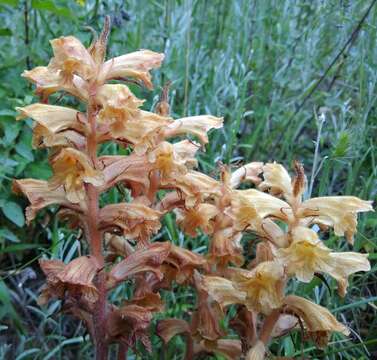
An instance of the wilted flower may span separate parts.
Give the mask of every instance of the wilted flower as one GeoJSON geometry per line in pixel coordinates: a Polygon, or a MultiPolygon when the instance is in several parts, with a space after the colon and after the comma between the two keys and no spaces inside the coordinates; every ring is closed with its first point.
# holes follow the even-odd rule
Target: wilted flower
{"type": "Polygon", "coordinates": [[[51,60],[48,67],[54,70],[59,71],[66,82],[70,82],[74,75],[78,75],[85,80],[89,80],[95,76],[96,66],[90,54],[80,41],[76,38],[72,36],[68,36],[66,37],[61,37],[50,41],[54,54],[54,56],[51,60]]]}
{"type": "Polygon", "coordinates": [[[98,296],[98,290],[94,285],[93,281],[100,267],[95,258],[90,256],[82,256],[71,261],[70,263],[66,264],[59,260],[41,260],[40,265],[47,278],[47,285],[43,290],[38,302],[42,304],[46,303],[51,298],[55,298],[64,299],[67,291],[69,298],[84,302],[88,308],[92,307],[97,300],[98,296]]]}
{"type": "Polygon", "coordinates": [[[138,241],[143,245],[148,244],[148,241],[153,234],[157,233],[161,226],[160,221],[161,213],[145,205],[135,202],[130,203],[117,203],[119,204],[108,205],[101,209],[99,216],[99,223],[101,228],[110,231],[118,228],[127,239],[134,239],[138,241]]]}
{"type": "Polygon", "coordinates": [[[30,203],[26,210],[26,218],[28,222],[29,222],[35,218],[37,212],[41,209],[47,206],[55,204],[62,205],[71,205],[62,186],[52,190],[50,189],[47,181],[31,179],[23,179],[21,180],[14,180],[13,185],[13,191],[17,193],[23,193],[28,199],[30,203]]]}
{"type": "Polygon", "coordinates": [[[291,311],[304,321],[308,333],[318,345],[322,347],[328,343],[329,335],[333,332],[339,332],[348,335],[349,331],[344,325],[340,324],[328,310],[301,297],[290,295],[284,299],[284,303],[290,311],[291,311]]]}
{"type": "Polygon", "coordinates": [[[213,222],[212,220],[218,213],[217,207],[211,204],[207,204],[203,203],[196,206],[192,208],[189,208],[184,210],[178,209],[176,213],[177,217],[177,222],[180,226],[184,232],[193,237],[197,236],[197,230],[200,229],[207,234],[213,233],[213,222]]]}

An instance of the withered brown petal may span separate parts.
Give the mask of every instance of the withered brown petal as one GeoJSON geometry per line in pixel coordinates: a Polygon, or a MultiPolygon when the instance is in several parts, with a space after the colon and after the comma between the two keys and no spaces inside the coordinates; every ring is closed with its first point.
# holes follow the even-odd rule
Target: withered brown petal
{"type": "Polygon", "coordinates": [[[182,334],[190,334],[190,329],[189,324],[185,321],[181,319],[175,319],[171,318],[173,319],[168,319],[160,320],[157,325],[157,334],[164,342],[166,345],[175,335],[182,334]]]}
{"type": "Polygon", "coordinates": [[[171,246],[170,242],[156,242],[145,248],[136,251],[120,262],[113,267],[109,274],[108,286],[111,287],[122,281],[139,273],[149,271],[154,272],[161,280],[163,276],[159,268],[159,267],[168,256],[171,246]]]}

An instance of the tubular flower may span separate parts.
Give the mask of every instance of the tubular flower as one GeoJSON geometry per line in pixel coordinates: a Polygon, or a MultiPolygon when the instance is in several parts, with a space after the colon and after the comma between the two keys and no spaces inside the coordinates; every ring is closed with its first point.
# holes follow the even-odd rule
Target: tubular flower
{"type": "Polygon", "coordinates": [[[40,265],[47,278],[47,285],[44,289],[39,300],[41,304],[45,303],[51,298],[57,297],[55,298],[63,299],[67,290],[70,298],[74,299],[77,301],[85,301],[86,307],[91,307],[96,301],[98,297],[98,291],[93,282],[96,275],[100,268],[95,258],[88,256],[82,256],[71,261],[70,263],[66,264],[58,260],[41,260],[40,265]]]}
{"type": "Polygon", "coordinates": [[[101,209],[99,216],[100,227],[109,231],[113,229],[119,228],[126,239],[134,239],[138,241],[143,245],[148,244],[148,240],[153,234],[157,233],[161,226],[160,221],[161,213],[145,205],[135,202],[130,203],[121,203],[110,205],[108,205],[101,209]]]}
{"type": "Polygon", "coordinates": [[[13,180],[13,191],[17,193],[23,193],[28,199],[30,203],[26,210],[26,218],[28,223],[35,218],[37,212],[43,208],[50,205],[56,204],[64,206],[65,205],[70,205],[70,203],[66,196],[66,194],[63,187],[59,187],[53,190],[49,189],[49,185],[47,181],[31,179],[24,179],[20,180],[13,180]]]}
{"type": "Polygon", "coordinates": [[[144,101],[138,99],[134,96],[126,85],[118,84],[105,84],[100,89],[97,95],[97,100],[102,107],[97,116],[98,123],[102,126],[101,132],[109,132],[112,137],[117,139],[120,138],[127,138],[127,122],[131,120],[137,120],[140,118],[141,112],[139,108],[143,103],[144,101]]]}
{"type": "Polygon", "coordinates": [[[60,71],[65,81],[70,82],[73,76],[74,75],[78,75],[85,80],[91,79],[95,74],[95,64],[90,54],[81,42],[76,38],[72,36],[65,37],[61,37],[50,41],[54,54],[54,56],[51,60],[49,66],[51,69],[60,71]]]}
{"type": "Polygon", "coordinates": [[[232,263],[238,266],[242,266],[244,262],[244,258],[242,254],[241,237],[243,236],[239,233],[234,231],[232,227],[228,227],[214,232],[211,241],[209,249],[209,260],[214,263],[224,266],[232,263]]]}
{"type": "Polygon", "coordinates": [[[206,115],[201,116],[197,116],[178,119],[173,122],[166,128],[164,133],[165,137],[171,137],[184,134],[191,134],[195,136],[204,144],[208,143],[208,139],[207,132],[212,129],[220,129],[223,125],[223,119],[212,116],[206,115]]]}
{"type": "Polygon", "coordinates": [[[203,174],[199,172],[191,170],[184,175],[175,180],[175,184],[178,189],[182,194],[185,200],[185,205],[188,207],[192,207],[196,204],[204,202],[208,198],[215,196],[220,196],[221,194],[218,182],[210,177],[203,174]]]}
{"type": "Polygon", "coordinates": [[[116,308],[111,311],[108,317],[108,331],[111,341],[119,342],[131,347],[134,348],[137,340],[140,340],[148,351],[151,352],[151,345],[150,338],[148,331],[153,315],[151,311],[141,306],[133,304],[123,306],[120,308],[116,308]]]}
{"type": "Polygon", "coordinates": [[[312,217],[311,222],[333,227],[334,231],[337,236],[346,236],[347,239],[352,245],[353,241],[353,236],[356,231],[357,221],[357,213],[369,211],[373,211],[373,209],[370,201],[365,201],[356,197],[348,196],[331,196],[327,197],[321,197],[309,199],[303,203],[300,209],[300,215],[304,217],[312,217]]]}
{"type": "Polygon", "coordinates": [[[344,325],[340,324],[330,312],[326,309],[303,298],[293,295],[289,295],[284,299],[284,303],[290,311],[291,311],[303,320],[306,330],[311,338],[321,347],[326,345],[332,332],[339,332],[345,335],[349,335],[349,330],[344,325]]]}
{"type": "Polygon", "coordinates": [[[257,185],[262,181],[259,176],[263,171],[263,163],[259,162],[251,162],[239,168],[231,174],[230,183],[231,188],[237,188],[241,183],[250,182],[257,185]]]}
{"type": "Polygon", "coordinates": [[[213,299],[223,307],[233,304],[241,304],[245,302],[246,298],[246,293],[238,290],[232,282],[232,281],[221,277],[213,276],[203,276],[203,287],[213,299]]]}
{"type": "Polygon", "coordinates": [[[166,242],[164,243],[155,243],[132,253],[113,267],[108,276],[108,282],[107,286],[110,288],[114,287],[118,283],[137,274],[145,272],[153,272],[160,280],[164,277],[159,267],[166,259],[170,250],[170,243],[166,242]]]}
{"type": "Polygon", "coordinates": [[[148,158],[149,162],[153,164],[153,168],[159,172],[162,184],[168,183],[186,173],[187,173],[187,169],[185,165],[185,159],[180,158],[180,156],[175,152],[174,145],[167,142],[161,142],[153,151],[149,153],[148,158]]]}
{"type": "Polygon", "coordinates": [[[275,218],[287,221],[291,215],[291,208],[289,204],[275,197],[257,190],[253,189],[246,190],[237,190],[234,196],[239,196],[243,197],[244,201],[243,202],[244,206],[248,203],[250,207],[254,207],[259,217],[263,218],[268,217],[275,218]]]}
{"type": "Polygon", "coordinates": [[[178,209],[176,212],[177,218],[177,222],[185,233],[193,237],[197,237],[197,230],[201,229],[204,233],[209,234],[213,233],[213,223],[212,219],[218,214],[218,209],[213,205],[204,203],[199,205],[192,208],[185,210],[178,209]]]}
{"type": "Polygon", "coordinates": [[[104,182],[103,174],[92,167],[90,159],[83,153],[71,148],[65,148],[52,159],[52,166],[54,174],[49,183],[50,189],[55,189],[63,185],[66,192],[66,196],[70,202],[77,203],[85,199],[85,190],[83,186],[84,183],[90,183],[96,186],[101,186],[104,182]]]}
{"type": "Polygon", "coordinates": [[[24,77],[36,85],[36,94],[41,96],[43,100],[47,100],[48,96],[58,91],[65,91],[81,100],[85,101],[89,97],[88,90],[88,86],[87,82],[78,76],[74,74],[70,81],[67,82],[63,74],[59,70],[48,67],[43,66],[39,66],[31,70],[22,72],[22,76],[24,77]]]}
{"type": "Polygon", "coordinates": [[[232,196],[231,209],[228,213],[230,217],[234,220],[234,226],[236,230],[240,231],[244,231],[249,228],[253,230],[257,230],[260,229],[262,223],[262,219],[254,206],[252,201],[250,201],[241,193],[237,196],[232,196]]]}
{"type": "Polygon", "coordinates": [[[263,191],[269,189],[271,194],[278,195],[283,195],[287,201],[291,201],[293,193],[292,181],[290,176],[286,169],[280,164],[276,163],[271,163],[264,165],[262,169],[264,180],[263,182],[259,184],[259,188],[263,191]]]}
{"type": "Polygon", "coordinates": [[[283,297],[283,286],[284,272],[283,268],[279,263],[272,261],[267,261],[259,264],[251,271],[239,269],[232,269],[231,276],[237,287],[242,291],[246,293],[246,299],[245,304],[250,310],[263,313],[268,314],[274,309],[278,308],[282,305],[283,297]]]}
{"type": "Polygon", "coordinates": [[[120,56],[107,61],[102,65],[99,76],[99,79],[103,81],[112,79],[132,77],[142,81],[148,89],[152,89],[153,87],[149,70],[160,67],[165,55],[148,50],[139,51],[120,56]]]}
{"type": "Polygon", "coordinates": [[[200,255],[183,248],[173,245],[171,245],[170,251],[168,256],[164,262],[163,271],[165,271],[165,278],[169,277],[167,273],[170,273],[170,278],[175,280],[179,284],[183,284],[187,282],[192,282],[195,270],[201,270],[207,268],[207,262],[205,258],[200,255]]]}
{"type": "Polygon", "coordinates": [[[287,268],[288,273],[296,276],[300,281],[309,282],[313,277],[316,272],[320,272],[327,273],[338,280],[340,293],[344,296],[348,281],[347,280],[348,276],[354,272],[370,270],[370,265],[367,259],[367,255],[353,252],[347,252],[339,253],[333,252],[322,243],[315,232],[310,229],[302,227],[296,227],[292,232],[292,242],[288,248],[282,248],[278,250],[278,257],[287,268]]]}
{"type": "Polygon", "coordinates": [[[36,121],[36,125],[33,130],[33,147],[67,146],[74,145],[79,148],[85,146],[85,137],[82,135],[86,130],[84,125],[78,121],[80,113],[76,110],[64,107],[42,104],[34,104],[21,108],[15,108],[22,114],[16,119],[24,119],[29,117],[36,121]]]}

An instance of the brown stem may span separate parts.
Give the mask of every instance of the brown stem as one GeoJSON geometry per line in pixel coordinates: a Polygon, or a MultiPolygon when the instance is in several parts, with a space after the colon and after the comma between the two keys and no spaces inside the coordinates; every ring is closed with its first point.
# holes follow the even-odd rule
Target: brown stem
{"type": "Polygon", "coordinates": [[[259,335],[259,340],[260,340],[266,345],[270,339],[274,328],[277,321],[278,321],[280,314],[280,309],[274,309],[265,319],[262,328],[259,335]]]}
{"type": "Polygon", "coordinates": [[[186,351],[184,360],[192,360],[194,357],[194,347],[193,340],[191,334],[187,334],[186,337],[186,351]]]}
{"type": "MultiPolygon", "coordinates": [[[[94,330],[94,339],[96,350],[96,360],[106,360],[108,357],[108,346],[106,338],[106,316],[107,300],[106,277],[105,271],[101,270],[98,274],[95,283],[98,290],[98,299],[95,305],[93,316],[94,330]]],[[[95,257],[100,268],[104,268],[104,259],[102,250],[102,234],[98,227],[99,203],[99,190],[91,184],[87,184],[86,188],[88,208],[87,217],[87,239],[90,246],[90,254],[95,257]]],[[[96,93],[96,86],[93,85],[88,103],[87,112],[87,117],[90,127],[90,133],[87,139],[87,152],[93,163],[93,167],[97,167],[97,150],[96,127],[96,106],[94,100],[96,93]]]]}
{"type": "Polygon", "coordinates": [[[120,343],[118,347],[118,355],[117,359],[120,360],[127,360],[127,353],[128,347],[124,343],[120,343]]]}

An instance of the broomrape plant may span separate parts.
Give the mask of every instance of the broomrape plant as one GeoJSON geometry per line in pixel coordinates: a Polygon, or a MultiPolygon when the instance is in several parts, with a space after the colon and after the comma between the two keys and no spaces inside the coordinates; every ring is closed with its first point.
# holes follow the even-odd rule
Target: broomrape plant
{"type": "Polygon", "coordinates": [[[158,322],[156,332],[166,344],[174,336],[179,334],[186,339],[185,359],[192,359],[208,354],[221,354],[228,359],[264,359],[270,339],[299,330],[321,347],[326,345],[332,332],[350,333],[346,326],[338,322],[328,310],[306,299],[287,292],[287,284],[292,279],[307,283],[317,274],[328,274],[337,281],[340,296],[347,292],[348,276],[356,272],[371,269],[366,255],[354,252],[334,252],[321,241],[319,230],[333,228],[336,235],[345,236],[351,244],[357,223],[357,213],[372,210],[371,203],[351,196],[321,197],[303,200],[306,183],[303,167],[298,163],[294,163],[295,177],[291,177],[281,164],[253,162],[232,171],[220,164],[220,178],[215,179],[195,170],[195,155],[201,144],[189,140],[171,141],[179,136],[191,134],[204,145],[208,142],[207,131],[222,127],[223,119],[208,115],[190,117],[174,120],[170,117],[166,87],[154,112],[142,110],[143,102],[132,93],[126,83],[133,82],[152,89],[150,70],[160,66],[165,55],[144,49],[105,61],[109,24],[107,19],[104,29],[87,50],[74,36],[62,37],[51,41],[54,55],[49,64],[24,72],[23,76],[34,84],[42,102],[18,109],[21,119],[31,118],[35,121],[33,147],[50,147],[50,159],[53,175],[48,181],[30,179],[14,180],[14,190],[24,194],[31,203],[25,213],[28,221],[33,220],[40,209],[50,205],[59,205],[59,216],[73,227],[82,229],[89,249],[88,255],[78,257],[67,264],[57,259],[41,260],[40,265],[47,279],[39,299],[41,305],[54,298],[63,300],[63,310],[84,322],[93,340],[97,359],[107,359],[110,344],[119,344],[118,359],[126,359],[129,348],[134,350],[138,341],[151,352],[149,328],[154,314],[163,311],[164,303],[158,291],[172,289],[173,284],[192,287],[197,295],[197,305],[188,322],[182,319],[165,319],[158,322]],[[209,235],[208,255],[203,256],[165,241],[151,241],[151,237],[161,229],[161,217],[173,210],[178,226],[189,236],[196,237],[199,230],[209,235]],[[129,190],[129,201],[99,207],[99,196],[120,184],[129,190]],[[62,91],[76,98],[86,106],[86,111],[48,104],[49,95],[62,91]],[[133,294],[118,306],[109,302],[109,294],[126,280],[133,283],[133,294]],[[111,140],[130,150],[128,156],[97,155],[98,145],[111,140]],[[246,262],[240,240],[245,231],[256,234],[255,258],[246,262]],[[231,338],[220,323],[232,304],[236,314],[228,323],[234,334],[231,338]]]}

